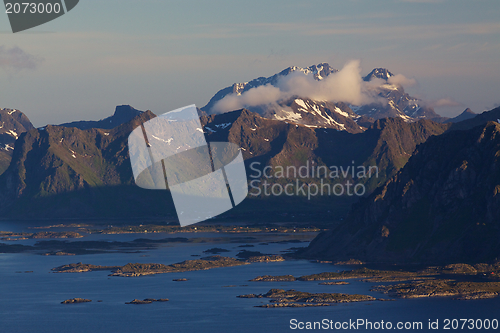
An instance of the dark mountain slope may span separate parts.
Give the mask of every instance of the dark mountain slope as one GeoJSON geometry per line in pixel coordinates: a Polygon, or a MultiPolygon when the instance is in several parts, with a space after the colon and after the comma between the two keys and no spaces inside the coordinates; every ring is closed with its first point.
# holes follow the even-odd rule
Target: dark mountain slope
{"type": "Polygon", "coordinates": [[[459,115],[453,118],[447,119],[449,120],[444,121],[444,123],[455,123],[459,122],[473,118],[477,116],[478,115],[469,109],[471,108],[468,108],[465,110],[459,115]]]}
{"type": "Polygon", "coordinates": [[[0,174],[6,170],[10,163],[16,140],[21,134],[33,128],[34,128],[27,116],[20,111],[15,109],[9,109],[5,108],[0,110],[0,174]]]}
{"type": "Polygon", "coordinates": [[[470,119],[465,120],[455,123],[450,127],[449,131],[458,130],[466,130],[471,129],[477,126],[483,125],[489,121],[500,122],[500,107],[495,108],[495,109],[481,113],[470,119]]]}
{"type": "Polygon", "coordinates": [[[130,131],[141,123],[155,117],[151,112],[144,112],[130,121],[111,130],[95,129],[83,130],[58,126],[47,126],[43,129],[33,129],[21,135],[17,142],[11,165],[4,174],[0,176],[0,210],[3,216],[30,218],[58,217],[65,218],[104,217],[135,217],[154,216],[158,214],[167,215],[172,212],[168,193],[143,190],[134,185],[128,153],[127,142],[130,131]]]}
{"type": "Polygon", "coordinates": [[[111,129],[115,127],[130,121],[135,117],[139,115],[144,112],[135,109],[129,105],[122,105],[116,107],[115,112],[112,116],[106,118],[98,121],[78,121],[62,124],[58,126],[67,127],[75,127],[84,130],[92,128],[111,129]]]}
{"type": "Polygon", "coordinates": [[[467,131],[454,131],[435,137],[420,145],[403,169],[368,197],[353,207],[346,222],[332,230],[321,234],[313,241],[303,254],[308,257],[336,259],[357,259],[382,262],[409,262],[434,263],[459,261],[478,262],[491,260],[500,256],[500,123],[490,122],[467,131]]]}
{"type": "MultiPolygon", "coordinates": [[[[134,127],[155,116],[150,112],[144,112],[131,121],[110,130],[96,129],[81,130],[74,127],[48,126],[43,129],[33,129],[21,135],[17,143],[10,168],[0,177],[0,211],[4,217],[112,217],[155,216],[159,214],[176,216],[168,191],[153,191],[140,189],[134,185],[127,148],[127,137],[134,127]]],[[[408,124],[400,119],[378,120],[367,132],[351,134],[330,129],[316,129],[280,121],[267,119],[247,110],[241,110],[219,115],[202,116],[201,119],[208,141],[232,141],[241,147],[247,167],[253,162],[260,162],[258,167],[273,166],[292,166],[299,167],[307,164],[335,166],[366,165],[379,165],[379,176],[366,180],[368,193],[403,166],[417,144],[423,142],[430,136],[442,133],[447,126],[424,120],[408,124]]],[[[285,212],[290,211],[289,198],[283,196],[278,198],[267,197],[273,204],[273,210],[285,212]]],[[[294,210],[300,211],[311,207],[311,202],[304,198],[291,198],[302,203],[294,206],[294,210]]],[[[341,205],[339,218],[346,214],[348,206],[341,205]]],[[[323,197],[322,201],[333,203],[333,197],[323,197]]],[[[320,182],[312,177],[303,181],[309,183],[320,182]]],[[[269,179],[270,183],[283,180],[269,179]]],[[[252,171],[247,168],[250,179],[252,171]]],[[[351,197],[349,203],[358,199],[351,197]]],[[[255,205],[249,208],[255,212],[255,205]]]]}
{"type": "Polygon", "coordinates": [[[309,162],[316,165],[337,166],[362,165],[375,165],[379,167],[379,177],[371,180],[368,191],[372,191],[394,174],[405,164],[417,145],[427,140],[430,136],[442,134],[449,126],[426,120],[410,123],[405,122],[401,119],[392,118],[377,120],[366,132],[355,134],[323,128],[317,129],[264,118],[257,114],[244,109],[223,114],[202,117],[202,124],[206,130],[208,141],[230,141],[242,147],[243,155],[247,165],[255,161],[260,162],[262,167],[268,165],[279,166],[288,166],[292,165],[298,167],[309,162]]]}

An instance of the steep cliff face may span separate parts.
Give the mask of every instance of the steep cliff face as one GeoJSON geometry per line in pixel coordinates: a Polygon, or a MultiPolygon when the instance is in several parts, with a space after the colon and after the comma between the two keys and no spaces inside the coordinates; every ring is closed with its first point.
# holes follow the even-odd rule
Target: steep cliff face
{"type": "Polygon", "coordinates": [[[23,113],[16,109],[0,108],[0,174],[6,170],[10,164],[16,140],[23,133],[34,128],[27,116],[23,113]]]}
{"type": "Polygon", "coordinates": [[[422,262],[479,261],[490,260],[500,256],[500,123],[490,122],[466,131],[454,131],[435,137],[420,145],[404,167],[392,178],[363,201],[353,206],[347,220],[335,229],[321,234],[312,242],[303,255],[323,258],[346,259],[352,258],[372,261],[389,262],[422,262]]]}

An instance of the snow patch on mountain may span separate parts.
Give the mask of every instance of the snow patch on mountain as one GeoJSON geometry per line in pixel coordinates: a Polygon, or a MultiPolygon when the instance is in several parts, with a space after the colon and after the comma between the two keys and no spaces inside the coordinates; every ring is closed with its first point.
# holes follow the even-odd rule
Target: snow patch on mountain
{"type": "Polygon", "coordinates": [[[412,85],[416,81],[399,74],[394,74],[384,68],[376,68],[364,78],[360,74],[361,70],[359,61],[350,61],[339,71],[324,63],[304,68],[295,66],[290,67],[270,77],[261,77],[247,82],[234,84],[217,92],[203,109],[207,114],[221,113],[246,108],[266,118],[312,126],[326,127],[357,132],[365,130],[374,120],[389,117],[403,118],[407,121],[416,121],[422,118],[428,118],[440,121],[440,117],[430,107],[420,108],[421,101],[406,94],[402,85],[412,85]],[[359,127],[353,120],[362,118],[359,127]]]}
{"type": "Polygon", "coordinates": [[[171,138],[170,138],[167,140],[160,138],[154,135],[151,136],[155,139],[163,142],[169,144],[175,139],[171,138]]]}
{"type": "Polygon", "coordinates": [[[350,117],[350,115],[346,112],[342,111],[339,107],[335,107],[334,111],[339,114],[345,117],[350,117]]]}
{"type": "Polygon", "coordinates": [[[7,135],[8,134],[12,136],[17,140],[18,139],[18,135],[15,131],[11,130],[7,131],[7,135]]]}
{"type": "Polygon", "coordinates": [[[291,110],[288,110],[282,109],[281,112],[274,115],[274,119],[282,121],[289,120],[287,121],[292,121],[292,122],[301,120],[302,119],[302,115],[299,113],[297,113],[290,109],[291,110]]]}

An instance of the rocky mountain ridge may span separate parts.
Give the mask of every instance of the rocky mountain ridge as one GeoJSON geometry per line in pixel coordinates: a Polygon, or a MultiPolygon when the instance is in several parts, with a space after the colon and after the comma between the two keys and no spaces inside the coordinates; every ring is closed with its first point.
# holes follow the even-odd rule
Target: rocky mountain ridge
{"type": "MultiPolygon", "coordinates": [[[[427,106],[420,100],[407,94],[402,86],[396,83],[391,83],[390,79],[395,75],[385,68],[376,68],[362,79],[366,82],[378,80],[377,84],[370,86],[370,95],[379,101],[361,105],[350,105],[341,101],[314,100],[306,96],[296,96],[269,104],[246,106],[249,110],[254,111],[267,118],[281,120],[313,127],[331,128],[352,133],[358,133],[367,129],[374,120],[390,117],[399,117],[408,122],[415,121],[419,119],[428,119],[443,123],[446,119],[436,114],[433,109],[427,106]]],[[[229,87],[219,90],[201,110],[209,114],[219,112],[214,109],[218,102],[228,97],[237,97],[253,89],[270,85],[279,87],[281,81],[293,73],[303,73],[310,76],[317,81],[321,81],[333,74],[340,72],[326,63],[322,63],[305,68],[293,66],[267,78],[261,77],[248,82],[236,83],[229,87]]]]}
{"type": "MultiPolygon", "coordinates": [[[[96,128],[81,130],[75,127],[54,126],[50,125],[39,129],[32,129],[19,137],[10,167],[0,178],[0,211],[4,216],[19,217],[42,216],[50,217],[93,216],[120,216],[134,207],[136,214],[175,214],[168,191],[148,191],[137,188],[134,184],[130,164],[127,144],[128,134],[141,123],[156,116],[148,111],[138,115],[129,122],[109,130],[96,128]],[[166,200],[170,203],[158,204],[162,209],[150,207],[159,200],[166,200]],[[117,207],[128,207],[124,210],[116,211],[117,207]],[[143,204],[146,199],[151,204],[143,204]],[[29,205],[30,211],[24,210],[29,205]]],[[[366,131],[356,134],[331,129],[315,128],[265,118],[246,109],[218,115],[202,116],[201,121],[208,141],[229,141],[240,145],[247,168],[251,162],[259,162],[261,167],[283,165],[301,166],[306,164],[348,166],[354,163],[361,165],[380,165],[380,172],[377,178],[366,180],[369,192],[380,185],[404,164],[418,143],[425,141],[429,136],[442,134],[449,126],[425,120],[408,124],[400,119],[379,119],[366,131]]],[[[273,207],[286,213],[289,207],[285,202],[281,207],[273,207]]],[[[303,198],[294,198],[303,201],[301,205],[308,204],[303,198]]]]}
{"type": "Polygon", "coordinates": [[[319,235],[304,252],[305,256],[317,258],[340,260],[354,259],[379,262],[476,262],[494,260],[500,253],[500,155],[500,123],[488,122],[466,130],[455,130],[429,139],[418,147],[406,165],[394,176],[367,198],[354,205],[346,221],[334,229],[319,235]]]}
{"type": "Polygon", "coordinates": [[[59,126],[70,127],[75,127],[83,130],[92,128],[111,129],[129,121],[144,112],[136,109],[128,105],[121,105],[117,106],[113,115],[98,121],[75,121],[73,122],[60,124],[59,126]]]}
{"type": "Polygon", "coordinates": [[[15,143],[19,136],[23,133],[34,128],[32,124],[26,115],[17,109],[1,108],[0,111],[0,174],[6,170],[10,163],[14,149],[15,143]]]}

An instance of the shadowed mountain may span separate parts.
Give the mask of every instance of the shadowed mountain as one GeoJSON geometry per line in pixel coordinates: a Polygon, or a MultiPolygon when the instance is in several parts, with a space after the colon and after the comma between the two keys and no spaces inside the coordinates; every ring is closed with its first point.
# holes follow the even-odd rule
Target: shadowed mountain
{"type": "Polygon", "coordinates": [[[478,115],[469,109],[471,108],[468,108],[465,110],[459,115],[453,118],[448,119],[443,123],[456,123],[473,118],[477,116],[478,115]]]}
{"type": "Polygon", "coordinates": [[[465,120],[455,123],[450,127],[449,131],[458,130],[467,130],[477,126],[483,125],[489,121],[500,122],[500,107],[495,108],[495,109],[481,113],[470,119],[465,120]]]}
{"type": "Polygon", "coordinates": [[[62,124],[58,126],[67,127],[75,127],[84,130],[92,128],[111,129],[115,127],[130,121],[135,117],[139,115],[144,112],[135,109],[129,105],[122,105],[116,107],[115,112],[112,116],[106,118],[98,121],[78,121],[62,124]]]}
{"type": "Polygon", "coordinates": [[[267,203],[272,204],[272,214],[289,214],[308,211],[314,204],[321,202],[322,206],[316,208],[316,214],[329,211],[333,214],[328,217],[329,221],[345,217],[351,204],[359,199],[355,196],[341,196],[327,195],[315,197],[310,200],[304,196],[296,196],[288,197],[283,194],[277,197],[264,195],[263,183],[284,185],[293,184],[320,185],[322,181],[331,185],[351,183],[362,184],[368,194],[397,172],[406,162],[417,145],[431,136],[443,133],[449,126],[426,120],[408,123],[400,119],[383,119],[376,122],[367,131],[356,134],[324,128],[313,128],[264,118],[257,114],[245,109],[201,118],[208,141],[230,141],[241,147],[247,168],[248,181],[261,180],[254,186],[250,183],[249,195],[243,204],[231,210],[231,214],[244,214],[242,209],[247,209],[246,216],[258,213],[267,203]],[[313,173],[312,165],[317,169],[324,166],[330,171],[337,167],[346,169],[361,166],[367,169],[371,166],[378,166],[378,177],[374,175],[366,178],[358,178],[347,175],[334,180],[326,175],[322,178],[317,175],[297,176],[285,173],[284,175],[275,174],[274,171],[291,167],[296,170],[308,165],[308,172],[313,173]],[[265,167],[272,167],[267,173],[270,177],[264,176],[262,172],[265,167]]]}
{"type": "Polygon", "coordinates": [[[393,177],[369,196],[353,206],[347,220],[335,228],[319,235],[301,255],[333,260],[357,259],[376,262],[414,262],[419,263],[482,262],[495,259],[500,255],[500,153],[500,124],[492,121],[465,131],[452,131],[437,137],[432,137],[418,147],[406,165],[393,177]]]}
{"type": "Polygon", "coordinates": [[[264,165],[293,165],[297,166],[304,165],[308,160],[317,165],[334,165],[341,166],[356,165],[377,165],[380,170],[380,177],[377,186],[385,182],[386,178],[391,176],[405,164],[417,145],[427,140],[430,136],[442,134],[449,126],[426,120],[410,123],[398,118],[390,118],[378,120],[365,132],[353,134],[326,128],[313,128],[265,118],[253,112],[244,109],[223,114],[202,117],[202,122],[209,141],[229,141],[237,144],[242,147],[244,159],[248,162],[258,160],[264,165]]]}
{"type": "Polygon", "coordinates": [[[8,167],[10,163],[16,140],[23,133],[34,128],[28,117],[18,110],[5,108],[0,110],[0,174],[4,172],[8,167]]]}
{"type": "MultiPolygon", "coordinates": [[[[33,129],[20,136],[9,168],[0,178],[0,210],[3,216],[16,217],[133,217],[156,216],[160,214],[175,215],[168,191],[143,190],[134,185],[128,152],[127,139],[133,128],[155,116],[147,110],[128,122],[110,130],[96,129],[81,130],[74,127],[48,126],[43,129],[33,129]]],[[[449,127],[426,120],[408,123],[400,119],[388,119],[378,120],[365,132],[354,134],[332,129],[314,128],[265,118],[245,109],[218,115],[202,116],[201,120],[208,142],[229,141],[241,146],[250,179],[255,171],[248,168],[252,162],[259,162],[255,168],[261,170],[266,166],[292,166],[298,168],[306,165],[351,167],[355,165],[378,166],[379,176],[361,180],[369,193],[403,166],[417,145],[433,135],[439,135],[449,127]]],[[[290,198],[284,195],[275,198],[267,197],[258,202],[272,202],[273,212],[291,212],[290,202],[294,202],[293,211],[308,209],[314,205],[305,197],[290,198]]],[[[246,214],[257,211],[261,205],[251,201],[227,214],[246,214]],[[247,209],[244,213],[237,209],[247,209]]],[[[358,198],[341,198],[338,210],[340,216],[344,216],[350,204],[358,198]]],[[[307,176],[299,181],[307,184],[320,182],[317,177],[307,176]]],[[[334,207],[336,197],[317,198],[334,207]]],[[[268,179],[272,184],[290,180],[275,178],[268,179]]]]}
{"type": "Polygon", "coordinates": [[[155,216],[160,212],[164,216],[173,210],[164,209],[172,206],[170,196],[166,191],[149,191],[138,188],[134,183],[127,147],[127,139],[132,129],[156,116],[147,110],[128,122],[110,130],[98,129],[81,130],[74,127],[53,126],[49,125],[42,129],[32,129],[20,136],[16,144],[11,165],[0,177],[0,210],[3,216],[26,218],[42,218],[55,217],[64,218],[109,217],[132,217],[155,216]]]}

